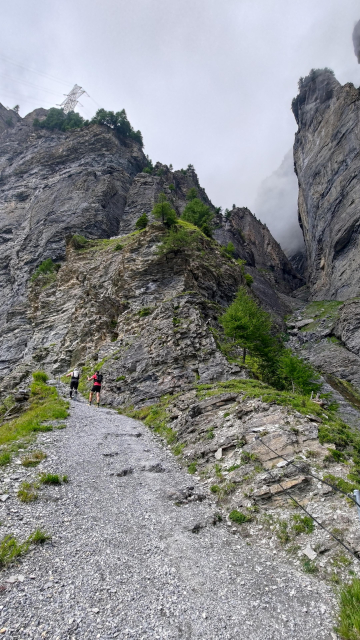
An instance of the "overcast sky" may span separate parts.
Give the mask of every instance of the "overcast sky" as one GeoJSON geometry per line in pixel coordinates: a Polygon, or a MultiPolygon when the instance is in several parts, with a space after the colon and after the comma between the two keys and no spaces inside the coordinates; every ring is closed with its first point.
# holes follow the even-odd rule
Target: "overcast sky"
{"type": "Polygon", "coordinates": [[[354,55],[351,35],[354,24],[360,17],[360,2],[354,0],[180,0],[2,0],[0,28],[0,102],[10,107],[19,102],[22,116],[38,106],[55,106],[76,82],[87,90],[92,99],[83,97],[80,113],[89,118],[100,105],[113,111],[125,108],[131,123],[142,131],[146,152],[151,158],[181,168],[193,163],[205,189],[216,206],[231,207],[232,203],[254,209],[262,181],[279,167],[292,144],[296,127],[290,108],[291,99],[296,95],[298,78],[308,73],[310,69],[327,66],[333,69],[339,81],[360,84],[360,68],[354,55]]]}

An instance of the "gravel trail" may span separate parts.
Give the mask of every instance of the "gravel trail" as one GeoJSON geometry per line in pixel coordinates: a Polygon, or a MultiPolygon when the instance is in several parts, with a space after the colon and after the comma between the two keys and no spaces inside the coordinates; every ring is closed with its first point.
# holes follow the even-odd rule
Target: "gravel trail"
{"type": "Polygon", "coordinates": [[[37,445],[49,454],[41,469],[68,475],[70,483],[42,490],[38,501],[23,505],[13,496],[1,505],[2,535],[11,531],[23,538],[40,525],[52,535],[52,540],[41,547],[34,547],[18,566],[1,573],[5,588],[0,586],[0,637],[18,640],[47,638],[52,640],[132,638],[136,639],[267,640],[330,640],[336,637],[333,631],[333,595],[331,589],[312,578],[281,564],[270,551],[253,547],[223,523],[213,525],[216,506],[209,498],[203,501],[191,501],[176,507],[179,497],[172,495],[190,487],[195,487],[186,493],[196,495],[203,493],[201,484],[181,469],[177,461],[142,424],[108,409],[89,407],[83,402],[72,402],[67,429],[40,434],[37,445]]]}

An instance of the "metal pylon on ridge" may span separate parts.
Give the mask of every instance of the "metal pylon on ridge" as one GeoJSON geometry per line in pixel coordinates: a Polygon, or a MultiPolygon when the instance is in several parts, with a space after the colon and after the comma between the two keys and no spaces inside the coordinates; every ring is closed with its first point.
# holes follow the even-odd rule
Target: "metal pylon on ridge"
{"type": "Polygon", "coordinates": [[[66,96],[64,101],[59,105],[63,110],[66,115],[69,111],[73,111],[78,103],[79,98],[84,94],[88,95],[86,91],[80,86],[75,84],[69,94],[63,94],[66,96]]]}

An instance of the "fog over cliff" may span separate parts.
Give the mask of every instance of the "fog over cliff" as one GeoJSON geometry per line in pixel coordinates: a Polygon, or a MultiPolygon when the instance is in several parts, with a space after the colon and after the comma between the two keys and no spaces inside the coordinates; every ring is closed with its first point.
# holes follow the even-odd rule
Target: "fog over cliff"
{"type": "Polygon", "coordinates": [[[266,224],[273,235],[280,244],[285,252],[289,257],[304,247],[303,235],[299,226],[297,210],[298,182],[294,170],[293,153],[291,148],[285,156],[280,166],[268,177],[261,183],[255,200],[254,213],[262,222],[266,224]]]}

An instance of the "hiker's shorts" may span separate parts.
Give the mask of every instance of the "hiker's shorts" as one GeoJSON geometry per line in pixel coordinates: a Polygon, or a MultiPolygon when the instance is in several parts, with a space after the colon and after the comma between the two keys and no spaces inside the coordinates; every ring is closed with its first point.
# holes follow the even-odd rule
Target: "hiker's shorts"
{"type": "Polygon", "coordinates": [[[78,388],[79,381],[77,380],[71,380],[70,387],[71,391],[73,389],[77,390],[78,388]]]}
{"type": "Polygon", "coordinates": [[[100,393],[101,391],[101,386],[99,386],[93,385],[93,386],[91,390],[93,392],[95,392],[100,393]]]}

